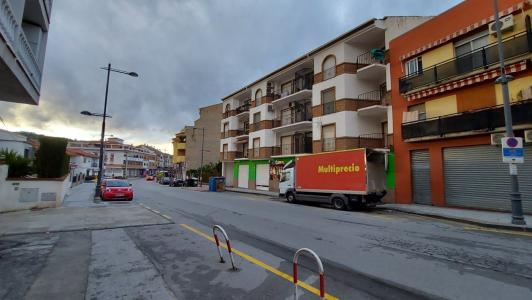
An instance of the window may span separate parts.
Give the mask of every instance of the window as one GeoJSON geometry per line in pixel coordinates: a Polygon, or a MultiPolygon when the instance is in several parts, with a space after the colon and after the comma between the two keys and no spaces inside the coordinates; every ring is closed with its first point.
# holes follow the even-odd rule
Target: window
{"type": "Polygon", "coordinates": [[[425,120],[426,118],[426,110],[425,105],[423,102],[422,104],[414,105],[408,107],[408,111],[411,112],[417,112],[417,120],[425,120]]]}
{"type": "Polygon", "coordinates": [[[261,121],[260,112],[258,112],[253,114],[253,127],[254,131],[260,130],[260,123],[261,121]]]}
{"type": "Polygon", "coordinates": [[[223,128],[224,138],[227,138],[229,135],[229,123],[227,122],[223,124],[223,128]]]}
{"type": "Polygon", "coordinates": [[[323,106],[323,115],[330,114],[335,112],[335,88],[330,88],[332,89],[328,89],[321,92],[321,98],[323,106]]]}
{"type": "Polygon", "coordinates": [[[417,75],[422,69],[422,62],[421,57],[417,57],[407,61],[405,64],[405,72],[406,76],[415,75],[417,75]]]}
{"type": "Polygon", "coordinates": [[[336,76],[336,61],[335,56],[331,55],[328,55],[324,60],[322,66],[323,80],[327,80],[336,76]]]}
{"type": "Polygon", "coordinates": [[[281,85],[281,97],[287,96],[291,94],[292,92],[292,80],[281,85]]]}
{"type": "Polygon", "coordinates": [[[283,155],[292,154],[292,136],[285,136],[281,137],[281,154],[283,155]]]}
{"type": "Polygon", "coordinates": [[[228,159],[228,144],[223,144],[223,151],[222,149],[223,155],[223,159],[226,160],[228,159]]]}
{"type": "Polygon", "coordinates": [[[334,151],[335,149],[335,138],[336,134],[335,129],[335,124],[331,124],[322,127],[322,150],[325,151],[334,151]]]}
{"type": "Polygon", "coordinates": [[[455,43],[455,55],[457,58],[457,65],[459,73],[464,73],[472,71],[484,65],[484,61],[483,57],[482,52],[477,50],[481,49],[488,44],[488,35],[487,31],[485,31],[466,38],[462,40],[455,43]]]}
{"type": "Polygon", "coordinates": [[[262,96],[262,90],[260,89],[258,89],[255,94],[255,98],[256,106],[259,106],[261,104],[262,96]]]}
{"type": "Polygon", "coordinates": [[[253,156],[254,158],[258,158],[260,155],[260,138],[256,138],[254,139],[253,140],[253,156]]]}

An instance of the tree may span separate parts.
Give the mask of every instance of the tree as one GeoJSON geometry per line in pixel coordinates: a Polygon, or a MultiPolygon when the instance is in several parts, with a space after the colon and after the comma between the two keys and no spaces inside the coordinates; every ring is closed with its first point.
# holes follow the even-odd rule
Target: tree
{"type": "Polygon", "coordinates": [[[69,170],[69,158],[67,154],[66,155],[67,140],[63,138],[51,137],[43,137],[39,138],[40,146],[36,154],[36,158],[35,167],[39,178],[58,178],[67,174],[69,170]]]}

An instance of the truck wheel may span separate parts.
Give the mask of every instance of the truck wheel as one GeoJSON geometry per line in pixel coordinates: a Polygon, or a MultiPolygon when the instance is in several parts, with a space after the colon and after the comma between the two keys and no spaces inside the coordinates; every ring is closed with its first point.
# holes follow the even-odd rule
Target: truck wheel
{"type": "Polygon", "coordinates": [[[332,199],[332,204],[335,209],[340,210],[346,210],[347,208],[347,206],[344,200],[345,199],[343,199],[339,197],[336,197],[332,199]]]}
{"type": "Polygon", "coordinates": [[[286,195],[287,202],[291,203],[295,203],[296,202],[295,195],[293,193],[289,192],[286,195]]]}

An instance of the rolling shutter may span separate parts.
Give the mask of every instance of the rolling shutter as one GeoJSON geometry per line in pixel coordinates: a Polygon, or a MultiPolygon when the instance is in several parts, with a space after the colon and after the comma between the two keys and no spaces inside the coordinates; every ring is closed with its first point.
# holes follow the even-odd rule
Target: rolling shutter
{"type": "Polygon", "coordinates": [[[248,188],[249,168],[249,166],[247,165],[240,165],[238,171],[238,187],[241,188],[248,188]]]}
{"type": "Polygon", "coordinates": [[[430,205],[432,204],[431,193],[430,175],[429,154],[428,150],[417,150],[411,152],[411,161],[412,183],[413,201],[417,204],[423,204],[430,205]]]}
{"type": "Polygon", "coordinates": [[[269,190],[269,164],[258,164],[260,165],[256,165],[256,189],[261,190],[269,190]]]}
{"type": "MultiPolygon", "coordinates": [[[[500,147],[489,145],[447,148],[443,150],[444,158],[445,196],[448,205],[511,211],[510,194],[509,164],[502,162],[500,147]]],[[[518,170],[519,184],[524,212],[532,213],[532,159],[526,155],[532,153],[532,146],[527,146],[525,150],[525,164],[517,164],[518,170]]]]}

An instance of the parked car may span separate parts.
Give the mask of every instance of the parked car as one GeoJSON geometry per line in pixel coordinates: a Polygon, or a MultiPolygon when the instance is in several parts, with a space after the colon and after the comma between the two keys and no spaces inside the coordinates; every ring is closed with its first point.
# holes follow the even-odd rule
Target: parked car
{"type": "Polygon", "coordinates": [[[183,179],[178,179],[176,178],[171,181],[170,186],[175,187],[180,187],[184,186],[185,182],[183,179]]]}
{"type": "Polygon", "coordinates": [[[159,183],[165,185],[169,185],[171,181],[171,178],[169,177],[165,177],[161,178],[161,179],[159,183]]]}
{"type": "Polygon", "coordinates": [[[156,178],[154,176],[148,175],[146,177],[147,182],[148,181],[152,181],[156,178]]]}
{"type": "Polygon", "coordinates": [[[134,194],[133,189],[130,183],[125,180],[114,179],[110,179],[105,181],[105,185],[102,185],[102,200],[106,201],[107,200],[125,200],[132,201],[134,194]]]}
{"type": "Polygon", "coordinates": [[[198,186],[198,182],[199,182],[197,178],[189,178],[185,180],[185,186],[188,187],[196,187],[198,186]]]}

